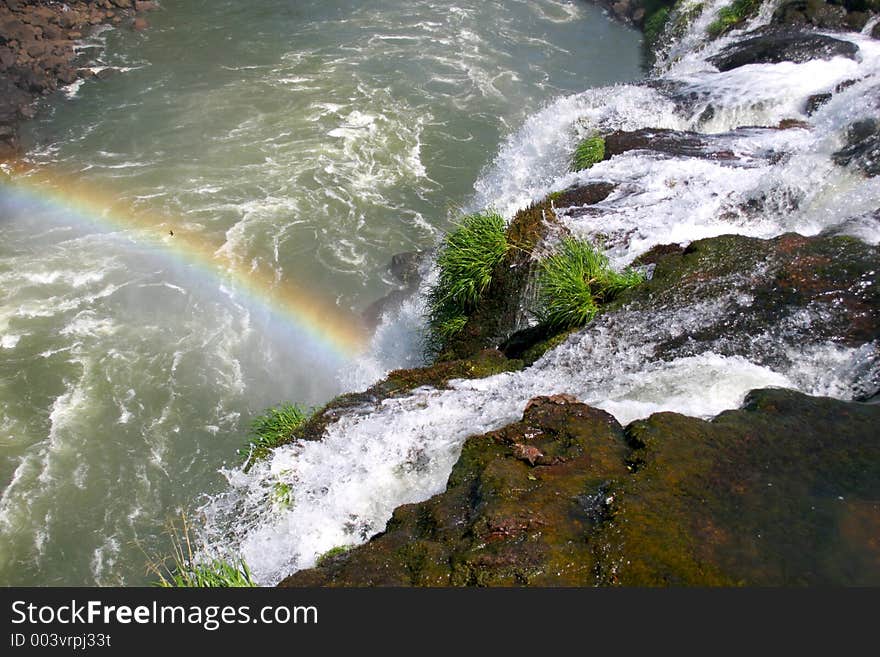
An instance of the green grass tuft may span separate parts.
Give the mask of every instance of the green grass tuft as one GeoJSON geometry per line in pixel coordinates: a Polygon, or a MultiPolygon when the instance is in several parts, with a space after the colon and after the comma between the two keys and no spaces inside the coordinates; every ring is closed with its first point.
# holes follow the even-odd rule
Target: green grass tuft
{"type": "Polygon", "coordinates": [[[708,26],[707,31],[713,38],[723,34],[744,22],[745,20],[755,14],[760,7],[761,0],[735,0],[732,4],[726,6],[719,10],[718,17],[708,26]]]}
{"type": "Polygon", "coordinates": [[[248,470],[259,460],[266,457],[272,449],[289,440],[291,434],[309,418],[309,414],[294,404],[287,403],[267,409],[252,422],[250,441],[237,452],[245,458],[244,470],[248,470]]]}
{"type": "Polygon", "coordinates": [[[611,300],[617,294],[642,282],[645,278],[639,271],[628,269],[620,273],[611,268],[607,257],[591,243],[567,237],[562,242],[558,252],[542,260],[540,267],[541,317],[543,322],[560,329],[583,325],[595,318],[601,304],[611,300]]]}
{"type": "Polygon", "coordinates": [[[576,148],[572,158],[571,169],[574,172],[584,170],[603,160],[605,156],[605,139],[600,136],[592,136],[582,140],[576,148]]]}
{"type": "Polygon", "coordinates": [[[463,329],[467,321],[467,316],[476,306],[482,294],[489,286],[494,268],[503,258],[509,247],[505,232],[506,228],[504,218],[492,211],[465,215],[454,230],[447,235],[440,246],[437,261],[439,272],[438,281],[429,294],[428,318],[430,327],[429,349],[438,350],[463,329]]]}
{"type": "Polygon", "coordinates": [[[218,587],[255,587],[256,585],[247,566],[243,560],[235,563],[219,559],[215,559],[205,563],[188,563],[176,568],[168,577],[161,576],[157,586],[169,588],[186,587],[211,588],[218,587]]]}
{"type": "Polygon", "coordinates": [[[344,554],[351,550],[353,546],[349,545],[344,545],[342,546],[336,546],[322,554],[316,559],[316,566],[319,566],[331,558],[344,554]]]}
{"type": "Polygon", "coordinates": [[[182,530],[178,531],[174,523],[170,523],[169,531],[172,545],[172,554],[163,558],[148,560],[147,569],[158,577],[155,585],[166,588],[189,587],[257,587],[247,565],[243,559],[229,559],[213,558],[209,560],[200,560],[196,558],[190,531],[190,527],[185,516],[182,516],[182,530]],[[167,565],[170,559],[172,565],[167,565]]]}

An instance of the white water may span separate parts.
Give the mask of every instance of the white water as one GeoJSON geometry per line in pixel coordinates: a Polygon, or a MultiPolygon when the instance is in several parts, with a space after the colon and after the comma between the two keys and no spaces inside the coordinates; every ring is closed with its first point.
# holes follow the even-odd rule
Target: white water
{"type": "Polygon", "coordinates": [[[174,253],[169,229],[312,292],[340,310],[341,324],[390,290],[386,264],[396,252],[431,248],[510,128],[560,94],[639,76],[638,36],[580,0],[260,0],[175,0],[152,14],[148,31],[100,30],[81,46],[94,70],[112,70],[44,100],[36,119],[21,127],[27,162],[62,200],[45,203],[43,187],[7,166],[0,174],[0,583],[16,585],[148,584],[144,561],[170,551],[166,524],[226,488],[219,467],[236,465],[252,419],[265,408],[285,401],[317,406],[346,389],[365,387],[392,366],[417,363],[422,330],[418,298],[407,304],[409,323],[385,322],[367,359],[350,369],[343,355],[307,339],[285,313],[262,305],[174,253]],[[161,245],[144,244],[140,232],[103,224],[104,211],[123,220],[131,214],[154,219],[161,245]],[[64,200],[68,190],[89,201],[90,212],[64,200]]]}
{"type": "MultiPolygon", "coordinates": [[[[703,31],[723,2],[714,2],[661,61],[653,76],[666,85],[626,85],[597,89],[560,99],[531,117],[511,135],[475,185],[474,208],[495,207],[511,218],[517,209],[576,182],[611,180],[619,187],[588,216],[560,208],[565,225],[580,236],[602,236],[615,262],[624,264],[654,245],[732,233],[767,238],[793,230],[810,236],[825,231],[851,234],[874,245],[880,241],[878,220],[870,215],[880,204],[880,178],[868,179],[831,163],[830,154],[842,146],[846,127],[854,120],[874,115],[880,95],[880,43],[858,34],[841,35],[859,45],[857,61],[842,58],[798,64],[750,65],[721,74],[705,59],[736,39],[742,30],[707,44],[703,31]],[[631,151],[575,175],[566,169],[578,137],[591,132],[644,127],[698,130],[717,135],[716,147],[740,155],[735,163],[631,151]],[[807,97],[852,79],[860,80],[808,118],[803,111],[807,97]],[[743,126],[774,126],[784,119],[807,120],[808,126],[785,130],[737,129],[743,126]],[[682,97],[694,92],[699,101],[684,106],[662,89],[671,87],[682,97]],[[700,117],[710,103],[715,116],[701,123],[700,117]],[[746,210],[748,202],[761,200],[761,212],[746,210]]],[[[407,395],[346,412],[326,430],[323,440],[285,446],[249,473],[228,470],[229,491],[205,505],[207,552],[225,552],[230,543],[246,560],[261,583],[271,584],[293,571],[313,565],[317,556],[335,546],[359,543],[382,530],[394,507],[441,492],[465,438],[519,419],[527,400],[536,395],[564,392],[609,411],[622,423],[666,409],[706,418],[739,405],[748,390],[765,386],[781,386],[844,399],[876,393],[880,360],[876,343],[852,349],[812,337],[811,324],[822,320],[810,310],[793,313],[759,335],[669,344],[751,306],[748,284],[731,279],[731,293],[708,302],[656,311],[635,309],[604,316],[522,372],[451,383],[448,391],[424,387],[407,395]],[[283,508],[268,502],[277,482],[292,487],[291,506],[283,508]]],[[[396,316],[386,317],[376,343],[385,346],[396,322],[408,322],[410,336],[418,301],[396,316]]],[[[767,21],[772,7],[768,5],[748,28],[767,21]]],[[[748,272],[759,280],[766,272],[748,272]]]]}

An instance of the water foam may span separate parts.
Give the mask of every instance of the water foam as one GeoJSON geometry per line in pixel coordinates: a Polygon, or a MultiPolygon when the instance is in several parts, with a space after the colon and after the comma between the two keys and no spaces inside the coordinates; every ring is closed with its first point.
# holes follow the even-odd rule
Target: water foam
{"type": "MultiPolygon", "coordinates": [[[[451,381],[448,389],[420,388],[408,394],[340,412],[319,441],[296,443],[280,448],[249,472],[225,470],[230,489],[204,506],[206,551],[218,551],[229,544],[247,560],[259,581],[270,585],[292,571],[311,566],[319,555],[334,546],[360,543],[382,529],[394,507],[441,492],[465,438],[519,419],[527,400],[537,395],[564,392],[608,411],[624,423],[665,409],[705,418],[740,405],[749,389],[772,386],[847,399],[874,394],[880,386],[880,351],[877,344],[848,347],[813,337],[811,325],[822,319],[809,309],[792,313],[760,335],[695,340],[699,330],[749,309],[753,301],[747,288],[681,308],[625,309],[598,319],[525,370],[477,380],[451,381]],[[285,505],[269,503],[279,484],[292,493],[285,505]]],[[[616,264],[625,264],[652,245],[732,233],[768,238],[793,229],[808,234],[846,230],[854,215],[875,210],[878,183],[832,163],[829,155],[840,146],[848,123],[867,114],[877,97],[879,45],[855,34],[841,35],[861,48],[856,62],[837,58],[827,61],[750,66],[720,74],[706,59],[750,29],[768,22],[774,5],[769,2],[745,27],[710,43],[704,31],[726,1],[710,2],[680,40],[665,52],[649,85],[621,85],[561,98],[531,117],[509,138],[478,180],[471,208],[494,207],[509,217],[529,203],[576,183],[612,181],[617,189],[586,216],[576,208],[559,208],[561,221],[576,234],[602,238],[616,264]],[[714,136],[713,147],[736,154],[733,162],[632,151],[577,174],[566,169],[577,139],[589,133],[650,128],[703,131],[714,136]],[[806,119],[803,106],[809,94],[828,90],[855,76],[861,82],[839,93],[804,126],[786,130],[746,128],[739,126],[773,125],[786,118],[806,119]]],[[[859,224],[860,236],[876,241],[880,225],[867,221],[859,224]]]]}

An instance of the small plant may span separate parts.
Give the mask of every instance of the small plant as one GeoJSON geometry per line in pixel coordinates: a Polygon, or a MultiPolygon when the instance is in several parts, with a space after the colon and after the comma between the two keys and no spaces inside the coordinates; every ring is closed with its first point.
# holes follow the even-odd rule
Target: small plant
{"type": "Polygon", "coordinates": [[[605,138],[595,135],[584,139],[577,146],[572,157],[571,170],[575,172],[587,169],[604,159],[605,155],[605,138]]]}
{"type": "Polygon", "coordinates": [[[760,0],[735,0],[731,4],[720,9],[718,13],[718,17],[708,26],[707,30],[710,36],[717,37],[723,34],[742,23],[759,9],[760,5],[760,0]]]}
{"type": "Polygon", "coordinates": [[[595,317],[601,304],[610,300],[621,291],[639,284],[644,280],[644,276],[636,270],[628,269],[623,272],[617,272],[611,268],[607,257],[589,242],[566,237],[562,242],[558,252],[542,260],[540,267],[541,317],[543,322],[560,329],[584,325],[595,317]]]}
{"type": "Polygon", "coordinates": [[[183,587],[213,588],[218,587],[255,587],[256,585],[247,566],[243,560],[236,562],[231,562],[219,559],[214,559],[205,563],[188,563],[179,565],[168,577],[161,576],[157,586],[170,588],[183,587]]]}
{"type": "Polygon", "coordinates": [[[351,550],[353,546],[347,545],[336,546],[320,555],[316,560],[316,566],[320,566],[328,560],[332,558],[346,553],[351,550]]]}
{"type": "Polygon", "coordinates": [[[189,527],[185,515],[182,519],[182,530],[179,534],[172,522],[169,531],[172,538],[172,553],[169,557],[148,561],[147,569],[158,577],[157,586],[169,588],[184,587],[257,587],[246,564],[243,559],[231,560],[216,558],[205,560],[198,560],[193,550],[189,527]],[[167,564],[169,558],[172,562],[170,569],[167,564]]]}
{"type": "Polygon", "coordinates": [[[461,331],[467,322],[467,316],[476,306],[481,296],[490,285],[493,271],[509,248],[505,232],[506,225],[503,217],[492,211],[465,215],[454,230],[447,235],[440,246],[437,261],[439,272],[438,282],[430,292],[428,315],[431,332],[430,347],[438,349],[461,331]]]}
{"type": "Polygon", "coordinates": [[[286,509],[290,507],[293,500],[292,495],[292,487],[290,484],[283,482],[277,482],[273,485],[272,492],[272,501],[274,505],[281,509],[286,509]]]}
{"type": "Polygon", "coordinates": [[[290,438],[291,434],[309,418],[309,414],[301,409],[297,405],[289,403],[267,409],[253,421],[251,429],[251,437],[249,442],[237,452],[245,458],[244,470],[247,471],[259,460],[266,457],[270,451],[290,438]]]}

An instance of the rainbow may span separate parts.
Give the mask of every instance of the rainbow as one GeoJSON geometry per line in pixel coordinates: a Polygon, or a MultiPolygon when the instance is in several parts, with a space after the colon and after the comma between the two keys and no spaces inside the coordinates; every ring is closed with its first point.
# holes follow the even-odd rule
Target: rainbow
{"type": "Polygon", "coordinates": [[[276,271],[268,267],[256,268],[236,262],[220,251],[219,246],[200,234],[177,229],[179,225],[169,218],[136,211],[87,187],[81,182],[58,173],[29,169],[23,164],[8,163],[3,167],[8,175],[0,175],[0,189],[19,199],[46,205],[64,212],[65,220],[114,231],[125,231],[126,237],[155,248],[164,255],[196,268],[240,296],[268,310],[337,360],[349,360],[363,351],[367,343],[367,334],[360,318],[327,301],[312,287],[289,280],[279,280],[276,271]]]}

